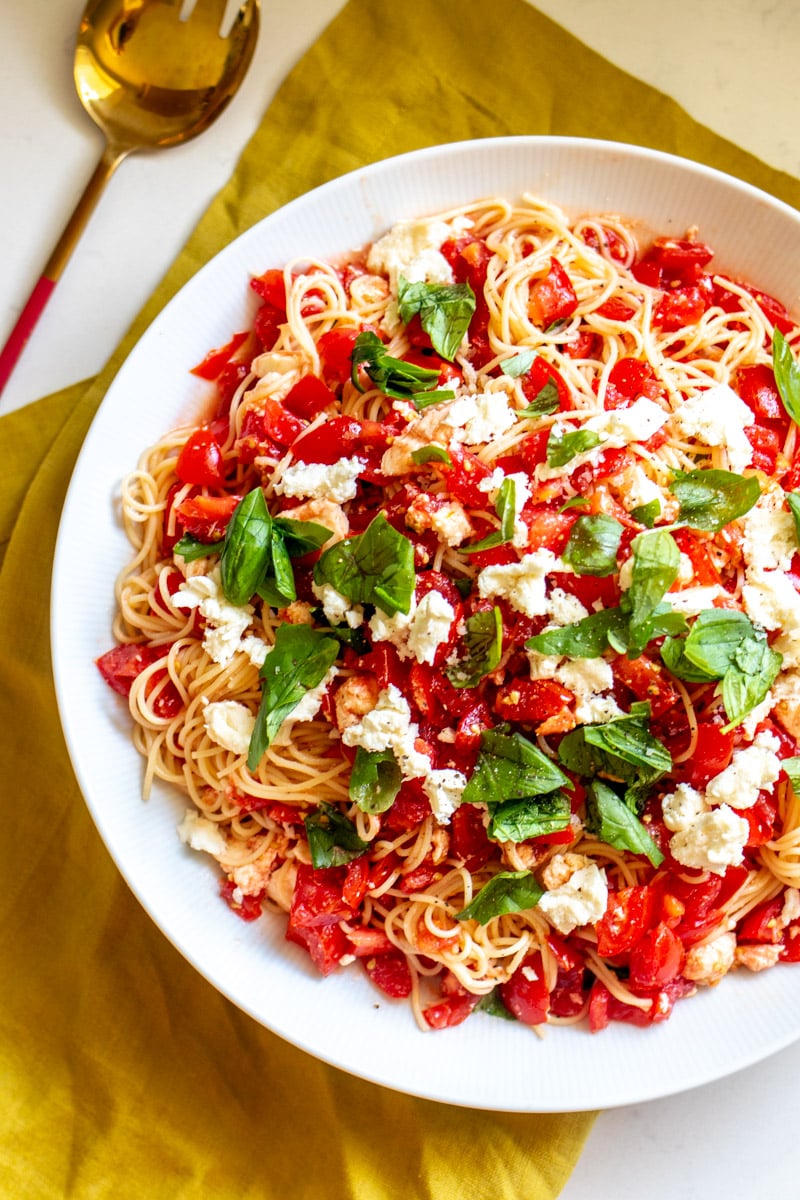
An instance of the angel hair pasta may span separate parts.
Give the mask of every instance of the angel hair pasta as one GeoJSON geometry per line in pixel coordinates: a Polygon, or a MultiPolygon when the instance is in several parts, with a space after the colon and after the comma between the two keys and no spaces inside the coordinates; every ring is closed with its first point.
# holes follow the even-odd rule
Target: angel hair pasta
{"type": "Polygon", "coordinates": [[[98,661],[105,679],[128,700],[146,784],[165,780],[187,796],[181,839],[214,861],[223,898],[242,919],[284,922],[290,952],[323,973],[362,969],[388,997],[408,998],[421,1029],[456,1025],[478,1009],[537,1026],[586,1020],[593,1031],[619,1020],[647,1026],[667,1018],[675,1002],[739,969],[754,971],[800,960],[800,609],[799,330],[778,300],[713,268],[713,251],[692,232],[639,245],[628,222],[605,215],[569,220],[553,205],[528,195],[513,204],[496,198],[398,226],[342,263],[297,260],[252,279],[253,324],[194,368],[216,396],[212,418],[165,434],[124,482],[121,510],[134,555],[118,580],[115,646],[98,661]]]}

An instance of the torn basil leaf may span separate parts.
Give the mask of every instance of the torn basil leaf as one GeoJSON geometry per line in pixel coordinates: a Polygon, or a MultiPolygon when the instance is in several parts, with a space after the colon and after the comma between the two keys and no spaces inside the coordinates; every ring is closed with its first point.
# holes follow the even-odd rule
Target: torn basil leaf
{"type": "Polygon", "coordinates": [[[279,516],[273,518],[273,535],[277,534],[282,539],[288,554],[291,558],[299,557],[319,549],[333,536],[332,531],[325,526],[317,522],[305,521],[279,516]]]}
{"type": "Polygon", "coordinates": [[[475,612],[466,619],[464,636],[465,656],[446,667],[446,674],[451,684],[456,688],[475,687],[483,677],[496,669],[502,655],[502,616],[499,607],[495,605],[491,610],[475,612]]]}
{"type": "Polygon", "coordinates": [[[525,408],[518,411],[517,417],[534,418],[552,414],[560,409],[560,398],[556,383],[550,377],[533,399],[525,408]]]}
{"type": "Polygon", "coordinates": [[[370,751],[358,746],[352,768],[349,786],[349,798],[363,811],[369,813],[382,813],[392,806],[402,783],[402,772],[392,750],[370,751]]]}
{"type": "Polygon", "coordinates": [[[440,462],[451,467],[453,461],[448,451],[443,447],[433,444],[412,451],[411,456],[415,464],[420,465],[424,465],[430,462],[440,462]]]}
{"type": "Polygon", "coordinates": [[[502,727],[481,733],[481,746],[474,771],[462,794],[462,803],[491,803],[546,794],[564,787],[572,789],[571,780],[536,745],[518,733],[508,733],[502,727]]]}
{"type": "MultiPolygon", "coordinates": [[[[421,393],[435,394],[438,399],[445,399],[445,393],[436,392],[440,371],[434,368],[426,368],[396,358],[388,354],[383,343],[375,333],[366,329],[356,337],[351,356],[351,380],[359,391],[364,391],[359,378],[359,368],[363,367],[373,384],[386,395],[396,399],[413,400],[421,393]]],[[[446,398],[452,398],[454,393],[448,392],[446,398]]]]}
{"type": "Polygon", "coordinates": [[[255,770],[267,748],[273,741],[285,719],[289,717],[308,692],[318,686],[329,672],[339,654],[339,643],[337,639],[308,625],[281,624],[277,629],[274,647],[268,653],[260,670],[262,695],[250,743],[247,763],[250,770],[255,770]]]}
{"type": "Polygon", "coordinates": [[[628,618],[627,644],[629,652],[640,653],[652,636],[650,622],[669,589],[678,576],[680,564],[680,551],[672,535],[665,530],[653,530],[638,535],[631,543],[633,558],[630,585],[624,593],[619,606],[628,618]]]}
{"type": "Polygon", "coordinates": [[[762,492],[756,475],[747,477],[724,470],[709,468],[676,473],[670,487],[680,506],[678,521],[694,528],[709,532],[718,532],[733,520],[745,515],[757,502],[762,492]]]}
{"type": "Polygon", "coordinates": [[[572,566],[576,574],[603,577],[613,574],[617,568],[617,555],[624,527],[615,518],[603,513],[579,516],[573,525],[565,548],[562,554],[563,560],[572,566]]]}
{"type": "Polygon", "coordinates": [[[500,528],[494,531],[479,541],[462,547],[462,552],[473,553],[493,548],[507,543],[512,540],[515,532],[516,508],[516,481],[510,477],[505,477],[498,491],[495,503],[495,508],[500,521],[500,528]]]}
{"type": "Polygon", "coordinates": [[[672,759],[668,749],[649,732],[649,704],[636,701],[627,716],[615,718],[601,725],[585,725],[566,733],[559,746],[559,760],[563,766],[581,776],[606,775],[620,780],[630,785],[649,786],[671,770],[672,759]]]}
{"type": "Polygon", "coordinates": [[[353,822],[328,803],[321,802],[317,810],[306,817],[304,821],[313,868],[330,868],[344,865],[364,854],[369,847],[368,843],[360,838],[353,822]]]}
{"type": "Polygon", "coordinates": [[[645,856],[654,867],[658,867],[665,858],[643,824],[620,796],[609,786],[596,778],[587,787],[587,827],[599,840],[614,848],[645,856]]]}
{"type": "Polygon", "coordinates": [[[489,838],[499,841],[520,842],[532,838],[564,830],[569,827],[571,812],[570,800],[561,790],[542,796],[510,799],[495,805],[490,805],[491,816],[488,831],[489,838]]]}
{"type": "Polygon", "coordinates": [[[631,517],[639,523],[651,529],[661,514],[661,502],[656,498],[645,504],[633,508],[630,513],[631,517]]]}
{"type": "Polygon", "coordinates": [[[221,580],[225,597],[232,605],[239,606],[246,604],[255,593],[265,574],[270,558],[270,547],[272,535],[272,519],[267,508],[263,492],[260,486],[252,489],[238,504],[228,524],[220,554],[221,580]]]}
{"type": "Polygon", "coordinates": [[[467,332],[476,307],[475,294],[468,283],[445,284],[422,282],[411,282],[400,276],[398,283],[398,311],[403,324],[408,324],[414,315],[419,314],[421,326],[430,338],[433,349],[446,360],[452,362],[467,332]]]}
{"type": "Polygon", "coordinates": [[[795,525],[795,530],[799,542],[800,540],[800,492],[795,491],[787,493],[785,497],[790,510],[794,519],[795,525]]]}
{"type": "Polygon", "coordinates": [[[773,333],[772,351],[774,375],[779,394],[786,412],[795,424],[800,424],[800,364],[794,356],[791,348],[782,332],[776,328],[773,333]]]}
{"type": "Polygon", "coordinates": [[[324,550],[314,567],[314,581],[319,585],[328,583],[354,604],[374,604],[391,617],[398,612],[409,613],[415,586],[414,551],[412,543],[389,524],[381,512],[360,535],[340,541],[324,550]]]}
{"type": "Polygon", "coordinates": [[[565,432],[554,425],[551,430],[546,447],[546,456],[548,467],[557,468],[565,465],[578,455],[593,449],[601,445],[602,439],[596,431],[582,428],[565,432]]]}
{"type": "Polygon", "coordinates": [[[536,353],[531,349],[524,349],[513,356],[507,359],[501,361],[500,366],[502,373],[511,378],[518,378],[526,374],[530,369],[536,357],[536,353]]]}
{"type": "Polygon", "coordinates": [[[791,756],[781,761],[781,767],[788,777],[791,784],[792,788],[796,795],[800,796],[800,756],[791,756]]]}
{"type": "Polygon", "coordinates": [[[545,631],[528,639],[525,644],[527,648],[546,655],[562,655],[574,658],[598,658],[609,646],[609,635],[615,630],[620,633],[627,628],[627,620],[617,607],[592,613],[574,623],[545,631]]]}
{"type": "Polygon", "coordinates": [[[529,871],[511,872],[502,870],[492,877],[465,908],[455,915],[458,920],[473,919],[480,925],[485,925],[496,916],[532,909],[537,905],[543,894],[543,890],[529,871]]]}
{"type": "Polygon", "coordinates": [[[210,543],[204,543],[189,534],[184,534],[174,546],[174,553],[180,556],[188,563],[219,552],[223,544],[223,540],[210,543]]]}

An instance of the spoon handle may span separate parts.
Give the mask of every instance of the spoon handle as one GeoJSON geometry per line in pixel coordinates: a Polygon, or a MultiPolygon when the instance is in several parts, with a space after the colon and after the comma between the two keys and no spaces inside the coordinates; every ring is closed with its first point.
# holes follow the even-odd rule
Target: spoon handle
{"type": "Polygon", "coordinates": [[[102,156],[50,256],[39,279],[33,289],[0,354],[0,390],[1,394],[73,251],[111,176],[130,150],[107,143],[102,156]]]}

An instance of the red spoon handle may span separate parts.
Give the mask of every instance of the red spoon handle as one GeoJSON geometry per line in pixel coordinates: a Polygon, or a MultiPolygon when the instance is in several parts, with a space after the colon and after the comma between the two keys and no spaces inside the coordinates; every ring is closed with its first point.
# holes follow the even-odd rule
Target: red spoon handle
{"type": "Polygon", "coordinates": [[[42,274],[35,286],[0,354],[0,393],[3,390],[55,286],[55,281],[42,274]]]}

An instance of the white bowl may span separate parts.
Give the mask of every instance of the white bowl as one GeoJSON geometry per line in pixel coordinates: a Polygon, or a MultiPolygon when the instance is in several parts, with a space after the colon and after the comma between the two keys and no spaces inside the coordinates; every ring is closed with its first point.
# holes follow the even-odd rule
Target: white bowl
{"type": "Polygon", "coordinates": [[[493,194],[515,199],[525,190],[559,203],[570,214],[613,212],[638,221],[642,231],[682,236],[691,225],[717,250],[716,265],[795,305],[800,257],[800,213],[744,183],[689,161],[633,146],[578,139],[522,137],[469,142],[428,149],[365,167],[307,194],[250,229],[201,270],[169,304],[133,350],[103,401],[80,455],[64,508],[54,565],[52,634],[54,671],[63,728],[77,777],[100,834],[136,896],[174,946],[221,992],[260,1023],[310,1053],[363,1078],[412,1094],[478,1108],[514,1111],[568,1111],[642,1102],[709,1082],[778,1050],[800,1036],[800,970],[786,965],[757,976],[741,973],[677,1006],[670,1021],[646,1030],[617,1024],[595,1036],[582,1027],[552,1028],[542,1040],[522,1025],[477,1015],[457,1028],[427,1035],[418,1031],[407,1003],[385,1000],[357,969],[320,979],[302,950],[284,941],[284,922],[267,917],[247,926],[218,900],[214,863],[182,846],[174,830],[186,806],[180,795],[158,785],[146,804],[141,797],[142,762],[132,745],[126,710],[101,679],[93,660],[112,645],[113,584],[130,551],[115,514],[119,480],[135,466],[139,452],[174,424],[196,415],[205,387],[187,372],[211,347],[224,344],[252,311],[247,278],[295,257],[336,255],[369,242],[400,218],[421,215],[493,194]]]}

